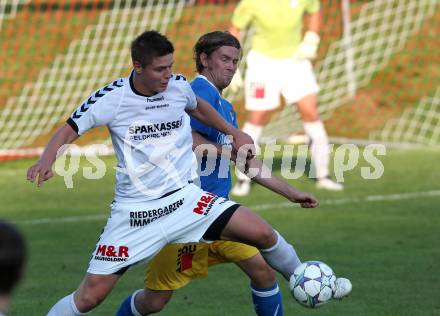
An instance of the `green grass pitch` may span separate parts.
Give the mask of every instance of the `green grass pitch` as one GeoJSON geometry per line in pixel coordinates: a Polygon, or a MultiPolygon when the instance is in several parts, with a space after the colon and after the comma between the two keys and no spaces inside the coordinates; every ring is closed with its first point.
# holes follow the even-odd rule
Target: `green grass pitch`
{"type": "MultiPolygon", "coordinates": [[[[350,277],[353,284],[352,296],[340,302],[332,302],[317,310],[309,310],[294,302],[287,288],[287,282],[279,278],[282,289],[286,315],[440,315],[440,275],[439,271],[440,253],[440,166],[437,152],[428,150],[406,151],[388,149],[386,156],[380,157],[385,167],[384,176],[377,180],[363,180],[359,168],[368,165],[362,160],[357,168],[345,174],[346,191],[339,193],[322,192],[314,189],[313,183],[304,177],[294,182],[300,189],[309,190],[318,196],[322,203],[317,209],[306,210],[288,206],[283,199],[256,185],[251,196],[240,200],[245,206],[258,206],[256,211],[292,242],[303,260],[321,260],[329,264],[337,275],[350,277]]],[[[109,211],[108,206],[112,199],[114,184],[114,157],[105,158],[108,167],[105,177],[99,180],[83,179],[81,171],[74,177],[74,189],[67,189],[59,176],[37,189],[25,180],[26,168],[35,160],[26,160],[0,164],[0,217],[15,222],[26,235],[31,253],[25,278],[15,293],[10,315],[44,315],[59,298],[73,291],[81,279],[109,211]]],[[[209,278],[197,280],[177,292],[162,315],[254,315],[247,278],[232,263],[211,268],[209,278]]],[[[91,315],[113,315],[122,300],[130,293],[143,285],[143,267],[139,266],[125,275],[108,298],[91,315]]]]}

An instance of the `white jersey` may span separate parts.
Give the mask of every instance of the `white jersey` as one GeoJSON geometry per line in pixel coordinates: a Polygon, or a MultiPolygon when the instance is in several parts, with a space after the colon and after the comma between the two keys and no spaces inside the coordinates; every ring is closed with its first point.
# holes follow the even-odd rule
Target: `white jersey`
{"type": "Polygon", "coordinates": [[[189,84],[182,75],[173,75],[169,82],[166,90],[153,96],[146,96],[135,90],[131,74],[130,78],[121,78],[95,92],[79,107],[75,110],[67,122],[81,135],[91,128],[102,125],[106,125],[110,133],[118,162],[116,177],[115,200],[119,202],[141,202],[158,198],[169,192],[184,186],[195,177],[196,163],[192,149],[192,137],[189,117],[185,111],[195,109],[197,105],[196,98],[189,84]]]}

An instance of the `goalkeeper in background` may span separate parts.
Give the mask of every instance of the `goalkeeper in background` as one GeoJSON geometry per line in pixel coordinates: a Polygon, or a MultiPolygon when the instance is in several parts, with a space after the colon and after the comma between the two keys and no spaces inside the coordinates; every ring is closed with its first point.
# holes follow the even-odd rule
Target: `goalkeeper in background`
{"type": "MultiPolygon", "coordinates": [[[[245,107],[250,112],[243,127],[243,131],[251,136],[256,144],[258,143],[264,127],[270,120],[272,112],[279,106],[281,93],[288,104],[297,103],[305,131],[311,141],[312,160],[317,180],[317,188],[336,191],[344,190],[342,185],[329,178],[329,149],[328,138],[317,108],[317,94],[319,89],[310,60],[316,57],[320,38],[318,34],[320,25],[320,4],[318,0],[242,0],[235,9],[232,19],[231,33],[239,38],[241,29],[251,25],[256,29],[252,41],[252,48],[247,57],[247,68],[245,76],[245,107]],[[303,34],[303,16],[306,12],[308,16],[307,28],[303,34]]],[[[241,174],[231,193],[237,196],[246,196],[250,190],[250,180],[246,175],[241,174]]]]}

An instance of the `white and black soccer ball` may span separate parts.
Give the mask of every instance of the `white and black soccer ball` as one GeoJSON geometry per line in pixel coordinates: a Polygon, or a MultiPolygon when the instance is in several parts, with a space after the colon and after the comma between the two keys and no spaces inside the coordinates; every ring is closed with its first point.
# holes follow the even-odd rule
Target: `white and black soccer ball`
{"type": "Polygon", "coordinates": [[[330,267],[325,263],[318,261],[308,261],[303,263],[294,270],[294,274],[291,276],[289,284],[292,296],[301,304],[310,308],[315,308],[324,305],[330,301],[335,291],[335,285],[336,277],[330,267]]]}

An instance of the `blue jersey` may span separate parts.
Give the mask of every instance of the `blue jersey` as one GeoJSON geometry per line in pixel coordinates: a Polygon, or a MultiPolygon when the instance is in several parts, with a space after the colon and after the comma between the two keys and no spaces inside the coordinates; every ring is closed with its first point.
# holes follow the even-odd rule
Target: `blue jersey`
{"type": "MultiPolygon", "coordinates": [[[[238,127],[236,115],[231,103],[222,97],[217,89],[206,77],[199,75],[192,81],[191,86],[195,94],[206,101],[228,122],[234,126],[238,127]]],[[[231,187],[230,161],[222,161],[218,157],[215,162],[216,164],[213,172],[209,175],[200,177],[201,187],[203,190],[208,191],[220,196],[228,198],[231,187]],[[225,162],[227,167],[225,170],[225,162]]],[[[191,127],[198,132],[208,140],[221,145],[226,145],[230,143],[224,134],[214,128],[210,127],[191,117],[191,127]]],[[[207,159],[203,157],[201,165],[201,169],[205,171],[207,159]]]]}

